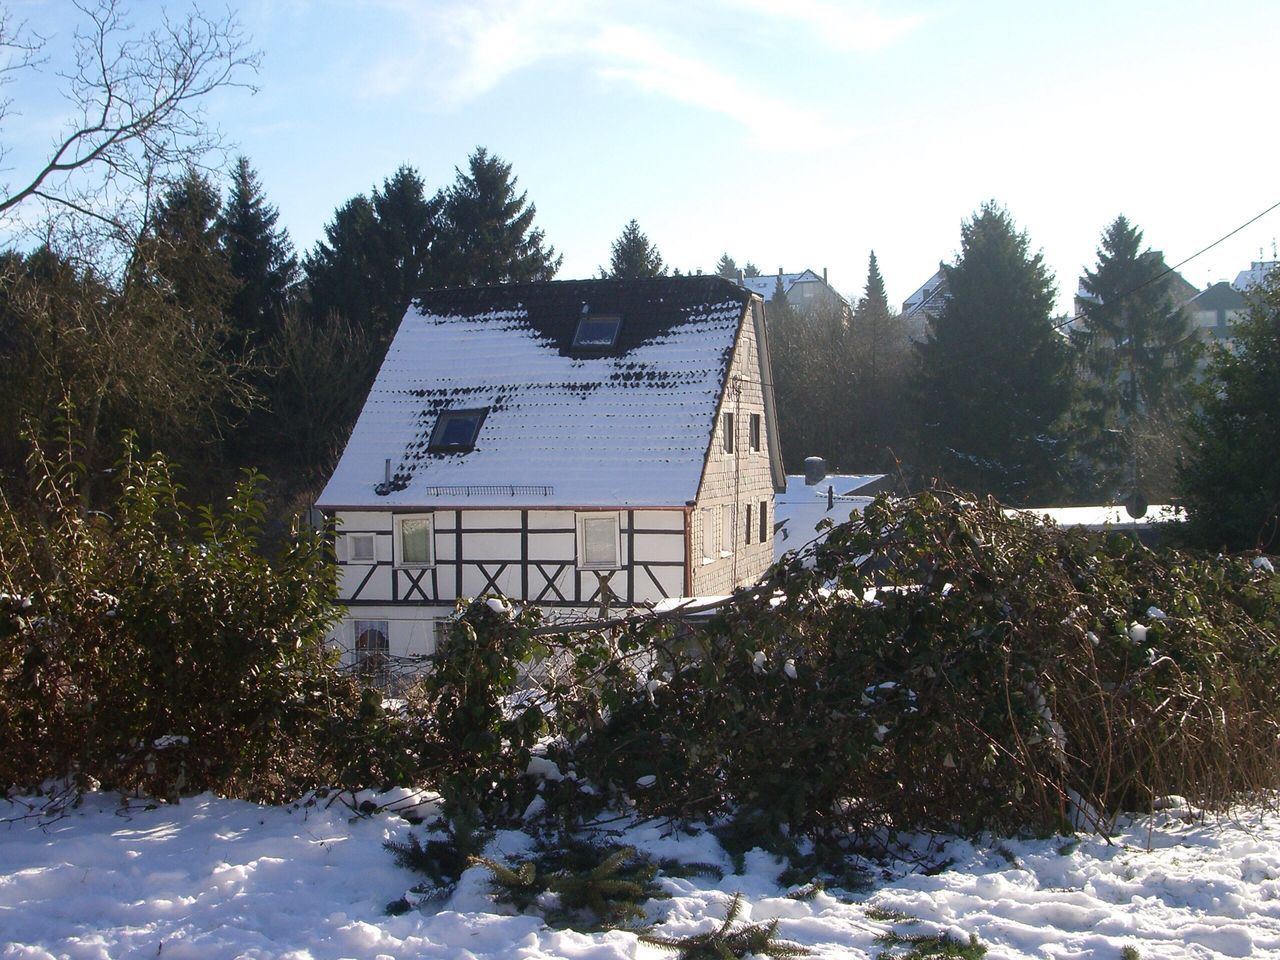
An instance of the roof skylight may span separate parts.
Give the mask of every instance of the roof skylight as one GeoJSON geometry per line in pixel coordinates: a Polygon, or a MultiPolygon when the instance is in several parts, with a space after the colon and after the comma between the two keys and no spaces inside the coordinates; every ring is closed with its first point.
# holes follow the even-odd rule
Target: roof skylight
{"type": "Polygon", "coordinates": [[[573,347],[582,350],[607,350],[613,347],[617,340],[622,318],[618,315],[594,315],[584,312],[579,321],[573,342],[573,347]]]}
{"type": "Polygon", "coordinates": [[[428,452],[443,453],[453,453],[468,452],[474,448],[476,437],[490,408],[446,410],[441,413],[432,432],[428,447],[428,452]]]}

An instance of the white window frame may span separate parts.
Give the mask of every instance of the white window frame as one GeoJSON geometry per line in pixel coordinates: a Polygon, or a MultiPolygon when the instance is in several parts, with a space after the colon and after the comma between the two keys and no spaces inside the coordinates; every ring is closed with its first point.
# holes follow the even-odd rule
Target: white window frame
{"type": "Polygon", "coordinates": [[[394,564],[397,568],[414,569],[435,567],[434,516],[430,513],[416,513],[414,514],[395,514],[394,519],[394,531],[393,542],[394,564]],[[426,561],[408,561],[404,560],[403,537],[403,526],[406,521],[426,521],[428,525],[427,541],[428,545],[428,557],[426,561]]]}
{"type": "Polygon", "coordinates": [[[377,564],[377,551],[376,534],[371,532],[360,532],[343,534],[346,540],[346,562],[350,564],[377,564]],[[368,557],[357,556],[357,543],[368,544],[368,557]]]}
{"type": "Polygon", "coordinates": [[[578,569],[591,570],[613,570],[622,569],[624,565],[621,553],[621,532],[620,513],[612,511],[592,511],[576,513],[576,565],[578,569]],[[586,558],[586,520],[612,519],[615,546],[613,562],[589,562],[586,558]]]}
{"type": "Polygon", "coordinates": [[[721,526],[720,511],[718,506],[705,506],[701,508],[702,544],[702,561],[704,565],[720,559],[721,553],[721,526]]]}

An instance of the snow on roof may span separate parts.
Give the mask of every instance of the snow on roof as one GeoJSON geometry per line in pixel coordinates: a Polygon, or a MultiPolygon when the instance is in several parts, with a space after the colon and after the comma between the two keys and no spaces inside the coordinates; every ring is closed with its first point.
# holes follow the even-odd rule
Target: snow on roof
{"type": "Polygon", "coordinates": [[[744,278],[743,285],[747,290],[762,297],[766,302],[770,302],[776,291],[779,278],[781,278],[784,294],[789,294],[793,286],[798,282],[814,282],[825,283],[822,278],[811,270],[807,269],[798,273],[786,273],[744,278]]]}
{"type": "Polygon", "coordinates": [[[1080,527],[1091,530],[1097,530],[1111,526],[1119,527],[1148,526],[1156,523],[1185,520],[1185,510],[1173,505],[1150,505],[1142,518],[1136,520],[1130,517],[1122,505],[1098,505],[1071,507],[1047,507],[1011,509],[1005,511],[1006,515],[1027,514],[1047,519],[1062,527],[1080,527]]]}
{"type": "Polygon", "coordinates": [[[322,509],[463,506],[683,506],[695,498],[733,345],[748,308],[751,293],[719,277],[696,276],[633,281],[566,281],[430,291],[410,306],[391,345],[339,463],[317,504],[322,509]],[[431,434],[442,410],[488,409],[470,451],[447,453],[428,452],[431,434]],[[572,344],[583,313],[623,317],[614,347],[585,353],[572,344]],[[387,459],[391,460],[392,484],[384,484],[387,459]]]}
{"type": "Polygon", "coordinates": [[[1239,273],[1232,285],[1238,290],[1245,291],[1254,286],[1261,284],[1269,273],[1280,268],[1280,259],[1270,261],[1253,261],[1249,269],[1239,273]]]}
{"type": "Polygon", "coordinates": [[[774,538],[775,560],[788,550],[797,550],[814,540],[824,538],[816,532],[817,523],[828,517],[836,524],[845,522],[871,502],[874,497],[851,495],[857,490],[873,487],[885,479],[885,475],[847,475],[831,474],[815,485],[806,485],[804,475],[787,475],[787,490],[775,496],[774,538]],[[828,510],[828,487],[832,489],[831,506],[828,510]]]}

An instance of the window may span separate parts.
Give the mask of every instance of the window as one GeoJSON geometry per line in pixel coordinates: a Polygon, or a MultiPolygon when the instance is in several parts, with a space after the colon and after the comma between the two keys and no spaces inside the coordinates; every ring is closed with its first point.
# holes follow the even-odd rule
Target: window
{"type": "Polygon", "coordinates": [[[754,413],[750,415],[749,428],[750,450],[758,453],[761,449],[761,416],[754,413]]]}
{"type": "Polygon", "coordinates": [[[579,514],[577,519],[578,535],[578,567],[582,569],[616,569],[620,567],[620,543],[619,520],[617,513],[579,514]]]}
{"type": "Polygon", "coordinates": [[[418,515],[397,515],[395,519],[396,565],[402,567],[428,567],[434,565],[433,519],[428,513],[418,515]]]}
{"type": "Polygon", "coordinates": [[[753,507],[749,502],[746,506],[745,529],[745,544],[750,545],[752,541],[753,515],[753,507]]]}
{"type": "Polygon", "coordinates": [[[473,447],[482,424],[488,412],[488,408],[446,410],[440,413],[428,444],[428,451],[439,453],[457,453],[470,451],[473,447]]]}
{"type": "Polygon", "coordinates": [[[354,533],[346,535],[348,550],[348,563],[376,563],[376,541],[374,533],[354,533]]]}
{"type": "Polygon", "coordinates": [[[768,521],[768,501],[761,501],[759,505],[759,542],[762,544],[767,542],[769,534],[768,521]]]}
{"type": "Polygon", "coordinates": [[[717,507],[704,507],[701,509],[702,525],[703,563],[709,563],[720,557],[720,526],[717,520],[717,507]]]}
{"type": "Polygon", "coordinates": [[[581,350],[608,350],[616,344],[622,317],[615,315],[594,316],[584,311],[577,328],[573,342],[573,348],[581,350]]]}
{"type": "Polygon", "coordinates": [[[734,452],[734,416],[732,412],[726,412],[722,414],[722,424],[723,446],[724,452],[730,454],[734,452]]]}
{"type": "Polygon", "coordinates": [[[389,622],[384,620],[356,620],[354,624],[355,644],[355,657],[354,664],[357,674],[377,686],[385,686],[388,679],[389,655],[389,622]]]}
{"type": "Polygon", "coordinates": [[[721,539],[721,556],[727,556],[733,554],[736,536],[736,504],[727,504],[722,509],[723,532],[721,539]]]}

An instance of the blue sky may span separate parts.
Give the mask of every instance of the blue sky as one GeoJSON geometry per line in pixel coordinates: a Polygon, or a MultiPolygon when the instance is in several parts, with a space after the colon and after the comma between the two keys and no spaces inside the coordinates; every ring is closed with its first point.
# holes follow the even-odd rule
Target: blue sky
{"type": "MultiPolygon", "coordinates": [[[[565,255],[562,277],[592,276],[626,221],[634,216],[671,265],[709,269],[723,251],[771,271],[826,267],[839,290],[856,295],[864,283],[868,251],[875,248],[893,300],[900,301],[958,250],[960,222],[987,198],[1003,202],[1045,256],[1065,294],[1093,255],[1102,228],[1123,211],[1171,261],[1182,259],[1280,199],[1275,91],[1280,5],[1271,0],[1093,2],[746,0],[584,2],[580,0],[368,0],[268,0],[237,5],[240,19],[264,55],[257,94],[223,91],[211,105],[213,117],[253,162],[299,249],[313,245],[336,206],[408,162],[433,186],[445,185],[478,144],[511,162],[551,243],[565,255]]],[[[1280,209],[1183,270],[1194,284],[1232,277],[1280,237],[1280,209]]],[[[55,37],[68,23],[69,0],[12,4],[36,28],[55,37]]],[[[9,160],[17,166],[34,133],[9,160]]],[[[135,3],[137,20],[154,9],[135,3]]]]}

